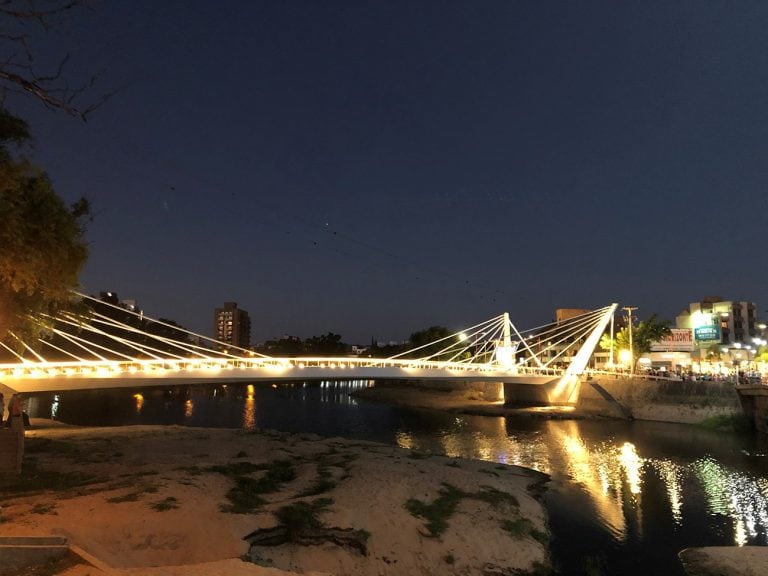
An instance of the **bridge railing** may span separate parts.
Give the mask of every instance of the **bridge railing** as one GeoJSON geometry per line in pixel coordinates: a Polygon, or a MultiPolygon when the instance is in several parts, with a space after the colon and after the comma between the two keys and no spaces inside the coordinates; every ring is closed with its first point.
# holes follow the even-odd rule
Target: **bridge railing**
{"type": "Polygon", "coordinates": [[[462,373],[512,375],[559,376],[564,373],[563,369],[531,367],[517,365],[509,368],[493,363],[484,364],[416,359],[331,357],[302,357],[290,358],[250,357],[246,356],[234,358],[147,359],[118,361],[95,360],[91,361],[27,362],[0,365],[0,377],[21,378],[41,378],[79,376],[91,377],[95,376],[112,377],[122,374],[151,374],[155,376],[177,372],[217,372],[227,370],[262,370],[277,374],[289,371],[296,371],[298,376],[303,369],[340,370],[378,368],[397,368],[407,372],[439,370],[458,374],[462,373]]]}

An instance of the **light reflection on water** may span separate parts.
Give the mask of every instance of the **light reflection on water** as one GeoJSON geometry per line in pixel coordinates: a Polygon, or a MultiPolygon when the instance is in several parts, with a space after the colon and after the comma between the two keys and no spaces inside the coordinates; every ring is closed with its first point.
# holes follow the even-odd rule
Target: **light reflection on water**
{"type": "Polygon", "coordinates": [[[720,463],[710,457],[694,462],[692,468],[707,494],[710,513],[717,514],[730,518],[734,522],[735,543],[741,547],[761,535],[765,536],[765,532],[768,522],[767,494],[765,489],[766,479],[749,477],[741,473],[726,470],[720,463]]]}
{"type": "Polygon", "coordinates": [[[414,411],[361,401],[349,394],[373,384],[366,380],[349,383],[331,381],[270,385],[227,385],[69,393],[29,398],[28,410],[32,416],[57,417],[63,421],[88,425],[133,424],[147,423],[221,427],[268,428],[381,441],[416,450],[524,466],[552,475],[547,501],[554,535],[553,546],[563,562],[561,574],[581,574],[584,557],[595,556],[610,567],[607,573],[638,574],[658,573],[683,574],[675,556],[680,549],[694,545],[768,545],[768,459],[764,443],[697,429],[693,427],[633,422],[513,419],[414,411]]]}

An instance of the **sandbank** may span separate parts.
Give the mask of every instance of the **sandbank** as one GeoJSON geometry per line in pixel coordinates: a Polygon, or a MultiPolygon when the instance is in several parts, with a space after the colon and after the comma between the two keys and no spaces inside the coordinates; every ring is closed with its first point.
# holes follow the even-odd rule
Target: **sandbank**
{"type": "Polygon", "coordinates": [[[0,533],[5,536],[65,536],[93,562],[74,561],[56,573],[68,576],[112,574],[140,576],[207,575],[216,574],[274,576],[289,574],[373,575],[508,575],[532,572],[548,564],[546,514],[538,497],[546,476],[520,467],[416,453],[395,447],[351,440],[274,432],[151,426],[97,428],[56,425],[33,419],[33,428],[27,431],[24,471],[21,478],[2,484],[0,533]],[[286,528],[276,515],[279,510],[313,510],[312,539],[299,534],[296,542],[251,547],[244,537],[286,528]],[[237,500],[238,488],[256,488],[245,507],[258,502],[248,511],[237,500]],[[350,533],[362,547],[347,546],[343,540],[350,533]],[[324,533],[342,535],[342,539],[322,541],[324,533]]]}

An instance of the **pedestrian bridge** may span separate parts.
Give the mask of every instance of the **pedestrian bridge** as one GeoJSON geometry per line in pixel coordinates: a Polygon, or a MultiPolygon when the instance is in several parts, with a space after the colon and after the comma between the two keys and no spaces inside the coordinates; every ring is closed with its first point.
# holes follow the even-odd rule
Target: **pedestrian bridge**
{"type": "Polygon", "coordinates": [[[51,336],[38,341],[36,346],[19,341],[17,350],[3,343],[5,354],[13,356],[13,361],[0,364],[0,383],[15,391],[25,393],[167,385],[288,380],[355,380],[360,379],[469,381],[502,382],[506,385],[535,386],[544,400],[551,403],[572,403],[576,401],[577,385],[600,338],[616,310],[617,303],[565,321],[519,331],[505,313],[430,343],[388,358],[354,357],[272,357],[237,348],[144,316],[132,318],[132,311],[80,294],[86,300],[100,303],[88,316],[69,314],[47,320],[51,336]]]}

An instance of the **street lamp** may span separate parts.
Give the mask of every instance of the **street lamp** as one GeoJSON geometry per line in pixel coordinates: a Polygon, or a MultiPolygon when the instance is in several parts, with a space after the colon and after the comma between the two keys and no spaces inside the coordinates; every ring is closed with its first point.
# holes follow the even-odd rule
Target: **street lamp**
{"type": "Polygon", "coordinates": [[[632,323],[632,312],[638,308],[628,306],[621,309],[626,311],[628,316],[629,343],[630,355],[630,374],[634,374],[634,355],[633,346],[632,323]]]}

